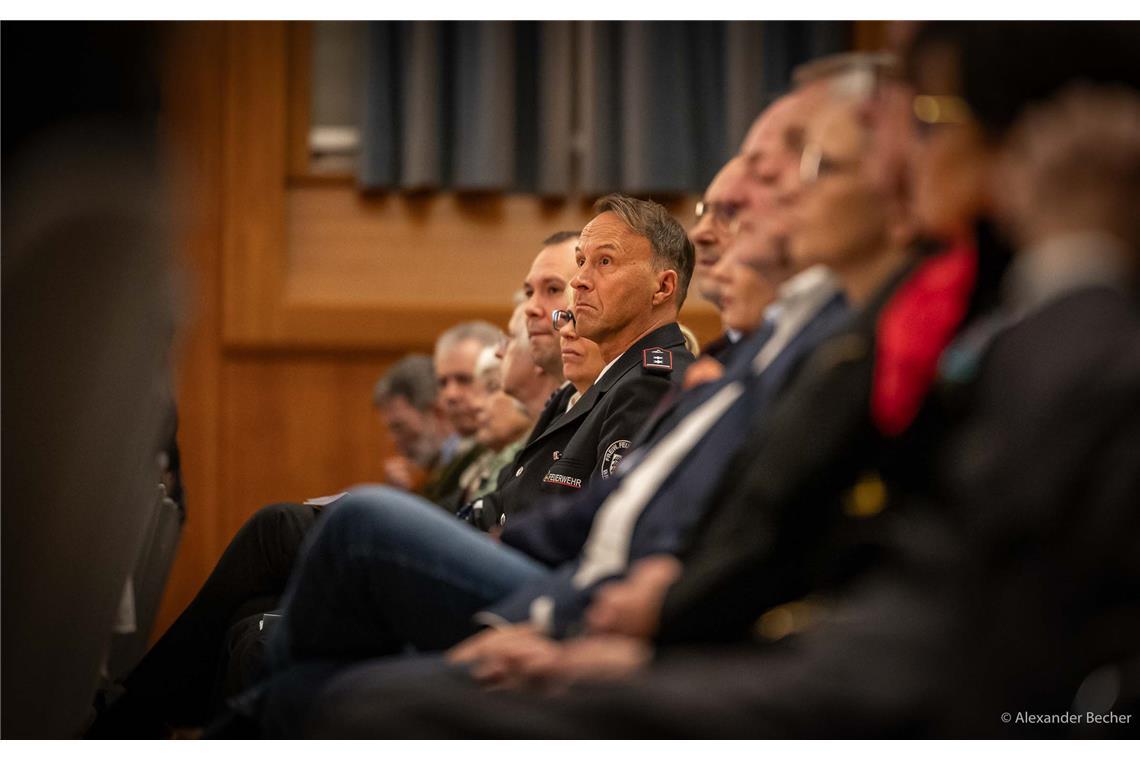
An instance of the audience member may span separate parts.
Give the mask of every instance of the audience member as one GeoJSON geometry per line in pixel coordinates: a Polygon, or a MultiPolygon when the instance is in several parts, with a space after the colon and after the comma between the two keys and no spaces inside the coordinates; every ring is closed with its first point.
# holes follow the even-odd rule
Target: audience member
{"type": "Polygon", "coordinates": [[[713,304],[722,315],[723,334],[705,347],[704,353],[707,359],[695,363],[694,370],[708,363],[708,359],[715,360],[723,366],[732,348],[741,338],[741,332],[723,323],[723,282],[714,274],[729,241],[729,228],[736,214],[743,204],[741,200],[728,195],[729,173],[740,170],[740,162],[734,160],[725,165],[711,181],[696,209],[696,223],[688,232],[695,248],[694,286],[701,297],[713,304]]]}
{"type": "Polygon", "coordinates": [[[531,418],[536,421],[551,397],[563,383],[563,373],[561,362],[557,363],[558,374],[552,374],[537,363],[533,354],[527,328],[526,305],[520,303],[512,314],[506,338],[500,345],[502,364],[502,391],[522,404],[531,418]]]}
{"type": "Polygon", "coordinates": [[[436,342],[434,361],[438,390],[438,402],[454,433],[443,443],[442,458],[445,464],[424,490],[423,497],[455,513],[461,500],[460,475],[485,452],[485,448],[477,443],[474,436],[478,429],[475,381],[474,375],[477,358],[483,349],[497,346],[501,332],[487,322],[467,322],[454,326],[440,335],[436,342]]]}
{"type": "Polygon", "coordinates": [[[412,491],[420,491],[429,485],[435,470],[443,464],[440,460],[443,441],[449,434],[449,427],[436,401],[436,380],[431,358],[425,355],[413,354],[401,359],[378,380],[373,392],[373,403],[398,453],[384,462],[385,479],[389,484],[412,491]]]}
{"type": "Polygon", "coordinates": [[[543,241],[542,247],[524,281],[526,327],[534,362],[552,377],[562,378],[560,362],[560,345],[550,321],[553,310],[566,308],[570,281],[576,270],[575,253],[580,232],[564,231],[553,234],[543,241]]]}
{"type": "Polygon", "coordinates": [[[496,355],[496,349],[486,348],[480,355],[476,368],[477,401],[478,405],[476,441],[487,450],[484,455],[477,459],[460,478],[462,505],[495,489],[499,471],[513,460],[525,441],[534,421],[525,406],[502,390],[502,361],[496,355]]]}

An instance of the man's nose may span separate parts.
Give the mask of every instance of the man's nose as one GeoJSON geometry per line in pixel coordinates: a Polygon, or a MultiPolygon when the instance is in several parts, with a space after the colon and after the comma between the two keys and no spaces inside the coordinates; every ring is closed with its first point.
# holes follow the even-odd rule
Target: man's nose
{"type": "Polygon", "coordinates": [[[691,240],[694,244],[714,244],[717,239],[711,220],[712,213],[710,211],[698,221],[690,231],[689,236],[691,240]]]}
{"type": "Polygon", "coordinates": [[[526,299],[524,307],[524,312],[528,317],[541,318],[542,316],[542,310],[536,294],[533,294],[526,299]]]}
{"type": "Polygon", "coordinates": [[[574,290],[589,290],[592,286],[592,281],[585,266],[581,267],[570,281],[570,287],[574,290]]]}

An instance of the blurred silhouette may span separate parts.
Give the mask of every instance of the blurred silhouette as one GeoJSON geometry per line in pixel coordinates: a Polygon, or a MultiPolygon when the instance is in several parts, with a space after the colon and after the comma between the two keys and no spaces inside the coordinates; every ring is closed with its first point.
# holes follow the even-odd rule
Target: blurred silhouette
{"type": "Polygon", "coordinates": [[[3,615],[3,737],[63,738],[77,735],[85,726],[126,579],[139,556],[161,474],[155,458],[170,405],[166,361],[174,325],[162,189],[155,171],[158,43],[154,28],[144,24],[3,23],[3,28],[3,615]]]}

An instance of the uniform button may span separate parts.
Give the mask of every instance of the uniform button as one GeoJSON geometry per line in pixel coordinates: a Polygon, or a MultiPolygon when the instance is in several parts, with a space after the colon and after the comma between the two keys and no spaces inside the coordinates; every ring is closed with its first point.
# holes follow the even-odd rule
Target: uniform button
{"type": "Polygon", "coordinates": [[[524,467],[520,466],[516,472],[515,476],[516,478],[520,477],[523,473],[524,469],[524,467]]]}
{"type": "Polygon", "coordinates": [[[499,524],[500,526],[504,526],[506,521],[506,515],[505,513],[500,515],[499,524]]]}

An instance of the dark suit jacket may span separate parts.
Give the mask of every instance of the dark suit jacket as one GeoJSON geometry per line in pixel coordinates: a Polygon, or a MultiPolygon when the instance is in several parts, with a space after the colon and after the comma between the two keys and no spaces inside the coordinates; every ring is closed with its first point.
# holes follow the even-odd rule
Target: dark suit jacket
{"type": "MultiPolygon", "coordinates": [[[[570,395],[562,391],[551,400],[562,406],[544,410],[541,420],[550,420],[541,431],[538,426],[512,466],[500,488],[484,497],[482,508],[483,523],[510,525],[509,516],[526,511],[540,502],[577,493],[592,480],[608,478],[663,395],[683,378],[685,371],[694,358],[684,346],[684,341],[676,322],[658,328],[638,341],[617,359],[616,363],[583,395],[569,412],[560,413],[570,395]],[[646,366],[646,352],[657,348],[671,352],[672,372],[646,366]]],[[[503,542],[510,543],[509,526],[503,533],[503,542]]]]}
{"type": "Polygon", "coordinates": [[[870,419],[869,403],[874,363],[875,329],[879,313],[910,266],[893,276],[855,318],[819,346],[772,410],[754,426],[747,442],[735,452],[713,500],[715,507],[680,555],[685,567],[681,578],[667,593],[661,615],[660,638],[667,642],[743,637],[761,611],[798,598],[820,582],[819,567],[826,567],[825,575],[841,571],[849,555],[838,553],[837,539],[852,523],[842,512],[845,493],[862,473],[882,467],[884,442],[870,419]]]}

